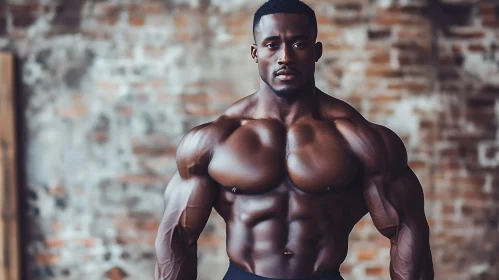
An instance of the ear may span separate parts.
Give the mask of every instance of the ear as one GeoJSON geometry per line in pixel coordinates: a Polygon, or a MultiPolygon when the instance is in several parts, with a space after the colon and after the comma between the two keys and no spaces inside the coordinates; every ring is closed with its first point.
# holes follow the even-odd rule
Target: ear
{"type": "Polygon", "coordinates": [[[251,47],[251,56],[255,62],[255,63],[259,63],[258,62],[257,48],[256,44],[252,44],[251,47]]]}
{"type": "Polygon", "coordinates": [[[318,62],[318,60],[322,57],[323,51],[323,46],[321,42],[317,42],[315,45],[315,61],[318,62]]]}

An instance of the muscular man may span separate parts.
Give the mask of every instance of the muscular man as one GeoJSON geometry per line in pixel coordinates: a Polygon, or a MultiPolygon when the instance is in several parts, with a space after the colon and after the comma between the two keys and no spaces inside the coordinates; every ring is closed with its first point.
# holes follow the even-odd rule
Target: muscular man
{"type": "Polygon", "coordinates": [[[255,13],[253,30],[255,42],[251,47],[251,55],[258,66],[261,81],[259,90],[235,103],[217,120],[194,128],[187,133],[179,144],[176,157],[178,169],[166,188],[164,216],[156,240],[157,259],[155,279],[190,280],[197,278],[197,240],[205,225],[213,206],[227,224],[227,250],[231,263],[224,280],[265,279],[341,279],[339,268],[347,254],[348,236],[354,226],[368,211],[377,229],[391,241],[391,253],[390,274],[392,279],[433,279],[433,269],[429,241],[429,229],[424,212],[423,192],[416,176],[408,166],[406,149],[398,136],[388,128],[368,122],[351,106],[324,93],[314,86],[314,68],[322,53],[322,43],[316,42],[317,26],[314,12],[305,4],[297,0],[269,0],[255,13]]]}

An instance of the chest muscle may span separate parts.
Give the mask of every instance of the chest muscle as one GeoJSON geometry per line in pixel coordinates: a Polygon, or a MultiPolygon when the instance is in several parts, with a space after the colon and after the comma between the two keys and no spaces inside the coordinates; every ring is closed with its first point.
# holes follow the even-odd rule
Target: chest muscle
{"type": "Polygon", "coordinates": [[[243,125],[237,129],[222,143],[214,150],[213,155],[209,168],[210,175],[218,182],[232,191],[244,193],[264,193],[276,187],[284,180],[289,178],[296,187],[308,193],[333,192],[340,191],[346,187],[352,179],[356,169],[356,165],[341,136],[328,123],[316,121],[293,125],[287,129],[277,122],[256,120],[243,125]]]}

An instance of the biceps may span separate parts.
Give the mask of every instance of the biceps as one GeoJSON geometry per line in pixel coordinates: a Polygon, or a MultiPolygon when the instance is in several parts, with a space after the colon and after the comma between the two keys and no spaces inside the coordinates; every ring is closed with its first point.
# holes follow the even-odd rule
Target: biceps
{"type": "Polygon", "coordinates": [[[422,189],[417,178],[410,168],[406,167],[396,176],[391,178],[383,177],[383,175],[370,179],[365,187],[364,196],[372,218],[375,225],[381,233],[390,238],[395,235],[401,224],[403,224],[414,230],[418,230],[417,228],[426,224],[424,212],[424,201],[422,189]]]}
{"type": "Polygon", "coordinates": [[[388,191],[389,199],[400,214],[402,222],[410,227],[418,226],[422,226],[426,224],[426,219],[424,211],[424,197],[423,190],[418,179],[412,170],[407,166],[396,179],[392,183],[387,190],[388,191]]]}
{"type": "Polygon", "coordinates": [[[386,237],[390,238],[395,234],[399,224],[399,217],[397,212],[394,207],[387,198],[383,185],[383,176],[376,176],[376,177],[368,179],[364,188],[364,198],[374,224],[379,231],[386,237]]]}

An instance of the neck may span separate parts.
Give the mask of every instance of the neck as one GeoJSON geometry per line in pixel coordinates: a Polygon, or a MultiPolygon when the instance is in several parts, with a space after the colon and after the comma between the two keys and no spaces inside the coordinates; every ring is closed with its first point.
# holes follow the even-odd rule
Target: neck
{"type": "Polygon", "coordinates": [[[268,118],[277,119],[287,125],[289,125],[301,118],[313,116],[316,109],[316,95],[318,91],[315,86],[315,82],[300,89],[300,93],[295,96],[286,98],[277,96],[272,89],[264,82],[260,80],[260,90],[255,94],[256,106],[255,118],[268,118]]]}

